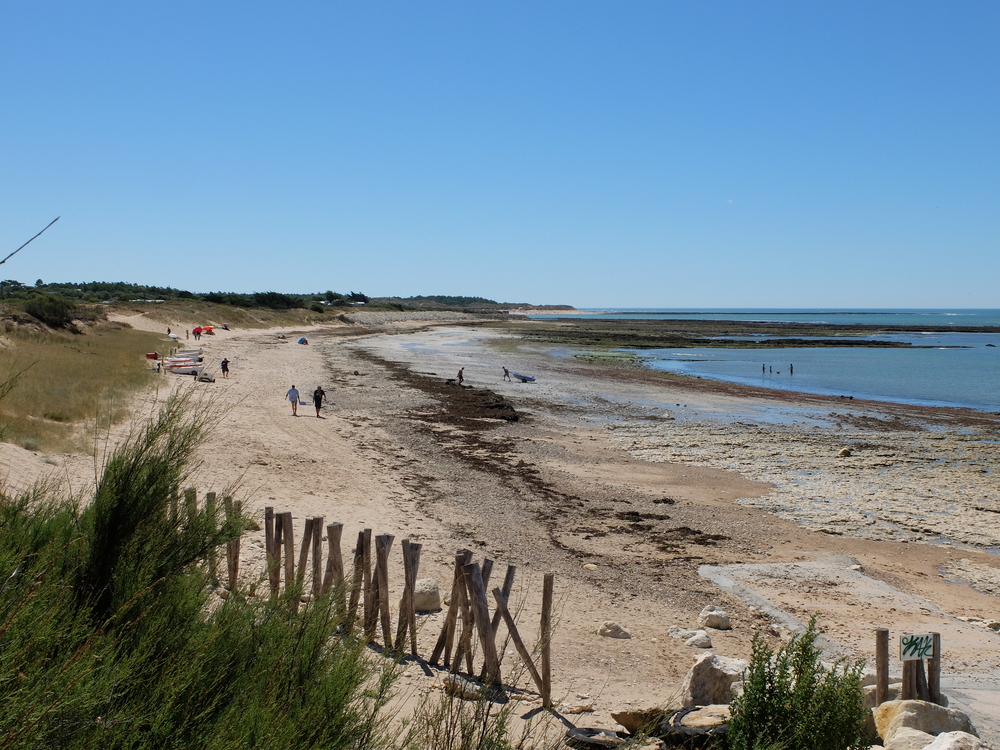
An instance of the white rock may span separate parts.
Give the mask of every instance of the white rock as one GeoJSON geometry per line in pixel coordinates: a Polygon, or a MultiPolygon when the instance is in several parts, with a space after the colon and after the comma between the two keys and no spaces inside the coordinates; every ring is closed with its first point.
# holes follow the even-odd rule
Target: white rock
{"type": "Polygon", "coordinates": [[[682,687],[682,705],[699,705],[724,704],[730,701],[731,685],[742,678],[742,674],[747,665],[746,661],[724,657],[708,652],[698,657],[684,679],[682,687]]]}
{"type": "Polygon", "coordinates": [[[433,578],[423,578],[416,580],[414,587],[414,607],[416,611],[433,611],[441,608],[441,601],[437,581],[433,578]]]}
{"type": "Polygon", "coordinates": [[[953,708],[948,708],[924,701],[914,700],[898,700],[884,703],[873,710],[877,732],[884,739],[888,739],[898,728],[907,727],[920,730],[935,735],[947,732],[960,731],[979,736],[966,713],[953,708]]]}
{"type": "Polygon", "coordinates": [[[935,740],[934,736],[925,732],[907,727],[903,727],[896,730],[884,743],[885,750],[921,750],[935,740]]]}
{"type": "Polygon", "coordinates": [[[699,630],[691,637],[685,640],[685,645],[689,647],[707,649],[712,647],[712,643],[711,638],[707,632],[703,630],[699,630]]]}
{"type": "Polygon", "coordinates": [[[928,750],[993,750],[992,746],[973,735],[963,731],[953,731],[940,734],[929,744],[924,747],[928,750]]]}
{"type": "Polygon", "coordinates": [[[723,630],[729,630],[731,627],[730,619],[727,613],[722,608],[712,605],[708,605],[702,610],[699,616],[699,625],[703,628],[711,628],[723,630]]]}
{"type": "Polygon", "coordinates": [[[675,638],[685,641],[704,631],[700,630],[682,628],[678,626],[671,626],[667,631],[669,636],[675,638]]]}
{"type": "Polygon", "coordinates": [[[628,629],[614,621],[605,621],[598,630],[598,634],[602,636],[614,638],[620,638],[624,639],[631,638],[631,634],[628,629]]]}

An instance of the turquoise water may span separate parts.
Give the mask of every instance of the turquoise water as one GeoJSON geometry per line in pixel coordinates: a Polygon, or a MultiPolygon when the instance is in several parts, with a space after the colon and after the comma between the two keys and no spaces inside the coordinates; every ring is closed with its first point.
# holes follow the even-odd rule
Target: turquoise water
{"type": "MultiPolygon", "coordinates": [[[[862,338],[909,342],[916,348],[792,348],[741,350],[714,348],[642,350],[649,367],[767,388],[936,406],[959,406],[1000,412],[1000,332],[944,332],[930,333],[882,334],[862,338]],[[788,370],[794,364],[794,375],[788,370]]],[[[607,311],[587,317],[645,319],[701,319],[883,325],[917,325],[929,328],[1000,326],[1000,310],[870,310],[866,311],[806,310],[712,310],[654,311],[629,311],[624,315],[608,315],[607,311]]]]}

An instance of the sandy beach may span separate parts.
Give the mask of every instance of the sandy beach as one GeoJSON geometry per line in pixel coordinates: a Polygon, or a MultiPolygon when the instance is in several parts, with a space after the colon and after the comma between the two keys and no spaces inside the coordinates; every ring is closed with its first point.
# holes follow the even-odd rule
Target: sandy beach
{"type": "MultiPolygon", "coordinates": [[[[454,550],[466,547],[497,562],[498,579],[507,563],[518,566],[514,597],[526,632],[535,637],[543,573],[555,572],[558,621],[553,640],[553,689],[564,714],[577,725],[616,727],[610,712],[667,703],[677,697],[682,676],[702,651],[667,635],[671,626],[694,627],[703,606],[722,605],[733,619],[733,630],[711,632],[714,653],[746,659],[754,631],[779,641],[817,611],[832,654],[873,659],[874,628],[943,634],[943,687],[953,704],[968,711],[985,739],[1000,740],[1000,636],[980,622],[1000,616],[1000,538],[996,435],[1000,418],[975,413],[777,393],[586,362],[520,343],[500,330],[387,314],[359,314],[351,324],[309,329],[309,346],[293,344],[299,331],[224,331],[201,340],[208,361],[231,360],[231,376],[209,384],[164,374],[160,391],[136,402],[140,417],[174,388],[188,389],[218,416],[193,479],[200,492],[232,488],[261,514],[265,505],[293,513],[297,530],[308,516],[344,523],[345,554],[362,528],[395,535],[393,597],[402,592],[398,539],[422,542],[421,573],[450,588],[454,550]],[[294,418],[284,394],[293,383],[305,395],[321,384],[330,398],[321,420],[305,405],[294,418]],[[596,633],[606,619],[629,628],[631,639],[609,639],[596,633]],[[538,377],[532,384],[502,381],[502,366],[538,377]],[[462,367],[469,390],[445,383],[462,367]]],[[[79,456],[39,456],[5,444],[0,455],[13,487],[47,475],[80,492],[94,477],[94,460],[79,456]]],[[[403,678],[403,701],[435,689],[436,675],[413,663],[403,678]]],[[[265,562],[260,531],[243,543],[242,574],[256,576],[265,562]]],[[[440,631],[443,613],[420,616],[420,651],[428,655],[440,631]]]]}

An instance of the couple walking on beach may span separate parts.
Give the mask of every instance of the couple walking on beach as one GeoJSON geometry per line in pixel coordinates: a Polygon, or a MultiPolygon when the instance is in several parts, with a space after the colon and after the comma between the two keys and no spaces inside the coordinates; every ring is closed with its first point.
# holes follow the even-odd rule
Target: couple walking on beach
{"type": "MultiPolygon", "coordinates": [[[[297,416],[297,408],[300,403],[300,394],[294,383],[284,397],[291,403],[293,416],[297,416]]],[[[313,401],[317,418],[322,418],[320,413],[326,396],[325,392],[320,385],[313,393],[313,401]]]]}

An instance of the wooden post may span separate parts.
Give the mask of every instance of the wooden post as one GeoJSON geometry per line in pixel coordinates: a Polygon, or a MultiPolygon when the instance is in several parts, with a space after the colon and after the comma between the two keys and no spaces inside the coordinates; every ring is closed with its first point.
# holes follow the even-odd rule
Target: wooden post
{"type": "Polygon", "coordinates": [[[192,523],[197,512],[197,493],[195,488],[186,488],[184,491],[185,509],[187,520],[189,524],[192,523]]]}
{"type": "Polygon", "coordinates": [[[372,529],[363,529],[363,568],[364,576],[363,580],[364,590],[364,630],[367,638],[371,640],[374,636],[377,618],[377,611],[372,589],[372,529]]]}
{"type": "Polygon", "coordinates": [[[377,539],[377,562],[376,569],[379,574],[379,585],[380,593],[378,599],[378,606],[380,617],[384,648],[392,649],[391,616],[391,608],[389,596],[388,571],[388,562],[390,551],[394,536],[389,534],[382,534],[377,539]]]}
{"type": "MultiPolygon", "coordinates": [[[[508,564],[503,585],[501,590],[505,604],[509,599],[513,584],[516,571],[516,567],[508,564]]],[[[502,614],[498,609],[494,614],[491,623],[491,628],[494,634],[494,640],[502,614]]]]}
{"type": "Polygon", "coordinates": [[[344,569],[341,548],[341,542],[343,527],[342,523],[327,524],[328,555],[321,593],[326,595],[332,587],[341,588],[344,582],[344,569]]]}
{"type": "Polygon", "coordinates": [[[507,606],[507,599],[499,588],[494,588],[492,593],[497,604],[497,611],[504,620],[513,642],[541,695],[545,696],[545,685],[534,664],[531,655],[520,636],[513,618],[507,606]]]}
{"type": "Polygon", "coordinates": [[[364,556],[363,552],[364,542],[364,531],[359,532],[356,546],[353,557],[353,566],[351,590],[346,622],[348,632],[352,632],[356,618],[357,613],[357,609],[363,586],[363,572],[364,556]]]}
{"type": "MultiPolygon", "coordinates": [[[[231,591],[236,589],[239,570],[240,538],[238,537],[227,544],[227,565],[228,587],[231,591]]],[[[242,502],[236,501],[226,495],[223,499],[227,522],[232,523],[242,512],[242,502]]],[[[265,545],[268,547],[269,543],[265,545]]]]}
{"type": "Polygon", "coordinates": [[[916,681],[915,660],[907,660],[902,662],[902,682],[900,700],[912,700],[917,699],[916,681]]]}
{"type": "Polygon", "coordinates": [[[462,621],[461,633],[456,647],[454,660],[450,668],[451,673],[456,673],[460,669],[463,656],[466,662],[467,673],[471,676],[474,670],[472,636],[474,624],[474,614],[469,601],[469,590],[463,567],[462,576],[458,590],[459,609],[462,621]]]}
{"type": "Polygon", "coordinates": [[[275,517],[272,507],[266,507],[265,512],[265,545],[267,557],[269,586],[272,599],[278,595],[280,587],[280,562],[282,525],[280,516],[275,517]]]}
{"type": "MultiPolygon", "coordinates": [[[[208,519],[209,527],[213,535],[217,531],[216,520],[216,502],[217,496],[215,492],[208,492],[205,496],[205,512],[208,519]]],[[[208,552],[209,577],[213,585],[217,585],[218,581],[217,570],[217,552],[214,546],[208,552]]]]}
{"type": "Polygon", "coordinates": [[[470,607],[474,612],[474,618],[483,652],[487,682],[494,685],[501,684],[500,668],[490,623],[490,616],[482,573],[478,564],[474,563],[463,567],[463,569],[470,600],[470,607]]]}
{"type": "Polygon", "coordinates": [[[409,603],[412,599],[410,563],[411,564],[409,539],[403,539],[401,544],[404,572],[404,589],[399,605],[399,611],[394,649],[398,652],[402,652],[409,623],[408,613],[409,609],[409,603]]]}
{"type": "Polygon", "coordinates": [[[294,560],[294,536],[292,514],[291,512],[284,512],[280,514],[282,530],[282,538],[281,540],[284,551],[284,572],[286,592],[292,587],[295,579],[294,560]]]}
{"type": "Polygon", "coordinates": [[[177,489],[175,488],[171,490],[170,497],[170,513],[169,517],[171,524],[176,525],[178,521],[179,513],[179,498],[177,489]]]}
{"type": "Polygon", "coordinates": [[[888,700],[889,670],[889,630],[884,628],[877,628],[875,631],[876,693],[875,708],[888,700]]]}
{"type": "Polygon", "coordinates": [[[927,678],[925,672],[923,659],[915,660],[916,693],[919,700],[930,702],[930,696],[927,678]]]}
{"type": "Polygon", "coordinates": [[[552,707],[551,670],[551,614],[554,592],[554,573],[545,573],[543,581],[543,593],[541,619],[541,675],[544,684],[543,697],[543,707],[552,707]]]}
{"type": "Polygon", "coordinates": [[[312,552],[313,560],[312,571],[313,575],[312,584],[312,595],[314,600],[318,599],[321,593],[323,579],[322,562],[322,543],[323,517],[315,517],[313,521],[312,552]]]}
{"type": "Polygon", "coordinates": [[[416,623],[415,598],[415,585],[418,575],[422,545],[419,543],[410,543],[410,574],[411,578],[410,595],[407,612],[408,626],[410,633],[410,651],[412,655],[417,656],[416,623]]]}
{"type": "Polygon", "coordinates": [[[306,571],[306,565],[312,541],[313,518],[306,518],[304,524],[304,529],[295,580],[296,587],[301,593],[303,589],[303,585],[306,571]]]}
{"type": "Polygon", "coordinates": [[[932,633],[933,645],[933,656],[928,662],[928,681],[929,697],[930,701],[941,706],[940,678],[941,676],[941,638],[940,633],[932,633]]]}
{"type": "Polygon", "coordinates": [[[455,571],[449,605],[444,626],[433,651],[430,663],[438,664],[443,654],[443,660],[439,663],[447,668],[450,660],[458,609],[458,590],[462,580],[462,574],[461,569],[464,564],[471,562],[472,554],[469,550],[463,549],[457,551],[455,555],[455,571]]]}
{"type": "Polygon", "coordinates": [[[485,557],[482,564],[481,572],[482,578],[485,584],[488,586],[494,564],[493,560],[485,557]]]}

